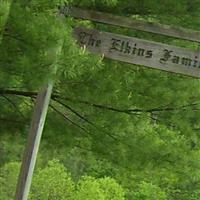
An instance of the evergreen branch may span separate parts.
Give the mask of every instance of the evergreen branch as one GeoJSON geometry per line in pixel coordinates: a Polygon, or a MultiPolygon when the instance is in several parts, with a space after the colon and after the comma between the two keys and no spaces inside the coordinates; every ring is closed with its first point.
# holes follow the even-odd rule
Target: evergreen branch
{"type": "MultiPolygon", "coordinates": [[[[55,100],[56,99],[64,100],[69,101],[74,103],[78,103],[83,104],[97,108],[112,111],[127,114],[132,114],[149,113],[159,112],[163,112],[182,111],[187,109],[185,108],[188,108],[192,106],[198,105],[198,103],[193,103],[185,105],[178,107],[172,108],[174,107],[162,108],[157,108],[142,110],[144,109],[122,109],[110,106],[99,104],[93,103],[88,101],[78,100],[72,98],[66,97],[62,97],[61,95],[54,93],[51,98],[55,100]]],[[[4,94],[5,95],[13,95],[22,96],[30,98],[36,98],[37,94],[37,92],[21,91],[5,89],[0,88],[0,95],[4,94]]],[[[192,108],[196,111],[199,109],[197,109],[192,108]]]]}
{"type": "Polygon", "coordinates": [[[20,111],[18,107],[11,99],[6,96],[2,94],[1,96],[9,102],[21,116],[24,120],[25,118],[25,117],[21,111],[20,111]]]}
{"type": "Polygon", "coordinates": [[[116,137],[105,131],[96,126],[93,122],[90,121],[75,110],[69,106],[67,105],[55,98],[52,99],[61,105],[69,110],[81,119],[89,124],[98,130],[102,131],[111,138],[116,141],[118,140],[116,137]]]}
{"type": "MultiPolygon", "coordinates": [[[[117,142],[124,145],[124,142],[112,135],[106,131],[101,129],[102,128],[97,127],[93,122],[91,122],[87,119],[81,115],[79,113],[69,106],[65,104],[57,99],[53,97],[53,100],[60,104],[61,105],[68,109],[73,113],[78,116],[78,117],[94,127],[98,130],[101,130],[99,131],[103,132],[111,138],[117,142]]],[[[151,119],[159,122],[162,123],[162,121],[160,119],[154,118],[152,115],[148,117],[152,118],[151,119]]],[[[170,123],[170,124],[167,125],[174,128],[176,127],[174,125],[170,123]]],[[[131,148],[132,146],[128,144],[125,144],[131,148]]]]}
{"type": "MultiPolygon", "coordinates": [[[[108,153],[104,151],[99,151],[95,149],[93,149],[89,148],[91,149],[80,146],[82,145],[77,144],[73,147],[79,148],[81,150],[94,153],[98,154],[98,158],[100,156],[105,156],[103,158],[105,159],[106,156],[108,156],[108,153]]],[[[120,164],[115,160],[111,160],[113,161],[111,162],[117,166],[120,164]]],[[[127,168],[125,168],[122,166],[120,167],[127,170],[127,168]]]]}
{"type": "Polygon", "coordinates": [[[32,44],[31,43],[26,41],[27,40],[23,40],[20,36],[12,34],[9,33],[7,29],[5,33],[4,31],[3,38],[6,37],[11,38],[20,42],[21,42],[27,46],[29,46],[29,45],[37,49],[37,47],[32,44]]]}
{"type": "MultiPolygon", "coordinates": [[[[75,122],[68,118],[65,114],[61,112],[53,106],[51,104],[50,107],[60,115],[66,119],[68,121],[74,125],[82,130],[89,135],[92,136],[92,134],[86,129],[75,122]]],[[[113,137],[114,136],[109,136],[111,137],[116,141],[120,143],[122,142],[120,141],[118,141],[117,138],[114,138],[113,137]]]]}
{"type": "MultiPolygon", "coordinates": [[[[193,106],[199,105],[196,103],[192,103],[187,105],[183,105],[181,106],[176,108],[175,106],[175,108],[171,107],[162,108],[158,108],[146,110],[146,112],[151,112],[149,113],[156,112],[164,112],[173,111],[186,110],[186,108],[193,106]]],[[[194,108],[193,110],[195,110],[194,108]]]]}
{"type": "Polygon", "coordinates": [[[3,121],[9,123],[22,124],[27,124],[28,126],[28,123],[23,121],[16,120],[4,118],[0,118],[0,121],[3,121]]]}
{"type": "Polygon", "coordinates": [[[163,112],[181,111],[184,109],[182,108],[190,107],[196,105],[197,105],[197,103],[193,103],[186,105],[181,106],[176,108],[176,107],[174,108],[170,107],[166,108],[162,108],[144,109],[123,109],[110,106],[99,104],[94,103],[87,101],[80,100],[76,100],[71,98],[65,97],[64,98],[59,96],[60,95],[55,95],[54,98],[57,98],[76,103],[79,103],[95,107],[96,108],[107,110],[108,110],[121,113],[128,114],[134,114],[146,113],[163,112]]]}
{"type": "Polygon", "coordinates": [[[49,106],[55,111],[55,112],[61,116],[66,120],[69,122],[83,131],[87,134],[91,136],[92,134],[86,129],[75,122],[69,118],[63,113],[61,112],[52,105],[49,106]]]}
{"type": "MultiPolygon", "coordinates": [[[[58,96],[60,97],[54,97],[57,98],[68,101],[70,101],[74,103],[79,103],[83,104],[97,108],[107,110],[118,112],[120,113],[131,114],[131,112],[134,110],[129,111],[131,110],[121,109],[117,108],[108,106],[107,105],[103,105],[90,102],[81,100],[77,100],[70,98],[69,98],[63,97],[65,98],[58,96]]],[[[141,112],[139,109],[138,112],[141,112]]],[[[134,111],[137,112],[137,110],[134,111]]]]}
{"type": "Polygon", "coordinates": [[[4,89],[0,88],[0,95],[4,94],[5,95],[13,95],[26,97],[31,98],[36,98],[37,94],[37,92],[20,91],[16,90],[4,89]]]}
{"type": "Polygon", "coordinates": [[[79,145],[75,145],[75,147],[76,147],[83,150],[90,152],[94,152],[92,151],[94,150],[86,148],[79,145]]]}

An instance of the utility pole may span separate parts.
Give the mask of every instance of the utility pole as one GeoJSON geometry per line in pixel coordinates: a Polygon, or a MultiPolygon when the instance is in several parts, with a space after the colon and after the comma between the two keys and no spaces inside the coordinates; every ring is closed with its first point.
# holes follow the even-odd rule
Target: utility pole
{"type": "Polygon", "coordinates": [[[16,192],[15,200],[27,200],[31,184],[34,169],[41,138],[46,117],[50,100],[52,91],[53,85],[54,84],[50,83],[41,90],[38,95],[36,101],[35,109],[32,121],[27,143],[23,159],[16,192]]]}
{"type": "MultiPolygon", "coordinates": [[[[40,143],[43,130],[49,105],[50,104],[51,96],[53,88],[53,81],[51,81],[40,90],[36,99],[36,103],[30,129],[26,146],[21,167],[15,196],[15,200],[27,200],[28,198],[29,193],[36,161],[40,143]]],[[[53,59],[52,66],[53,74],[56,74],[57,68],[57,58],[60,54],[63,46],[64,40],[64,38],[58,42],[57,46],[51,49],[49,49],[48,54],[49,58],[53,59]]]]}

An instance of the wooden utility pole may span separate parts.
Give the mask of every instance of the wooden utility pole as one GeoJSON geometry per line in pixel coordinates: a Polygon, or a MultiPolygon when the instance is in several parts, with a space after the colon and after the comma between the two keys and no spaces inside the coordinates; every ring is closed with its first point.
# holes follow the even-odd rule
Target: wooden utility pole
{"type": "Polygon", "coordinates": [[[33,117],[31,124],[30,132],[28,138],[27,145],[25,150],[23,159],[20,173],[19,177],[19,181],[17,187],[16,193],[15,200],[27,200],[31,184],[34,169],[38,151],[42,134],[45,121],[51,96],[53,85],[54,84],[50,83],[41,90],[37,96],[35,109],[33,117]]]}
{"type": "MultiPolygon", "coordinates": [[[[31,185],[34,170],[38,151],[44,126],[47,113],[51,97],[53,86],[53,81],[51,81],[39,91],[38,95],[36,99],[36,103],[34,112],[28,137],[28,139],[24,153],[22,164],[20,171],[15,197],[15,200],[27,200],[31,185]]],[[[56,74],[57,70],[57,58],[60,54],[63,46],[64,40],[64,38],[59,41],[58,42],[54,48],[49,49],[47,53],[49,58],[52,59],[52,66],[53,74],[56,74]]],[[[61,16],[59,16],[61,20],[62,20],[61,16]]]]}

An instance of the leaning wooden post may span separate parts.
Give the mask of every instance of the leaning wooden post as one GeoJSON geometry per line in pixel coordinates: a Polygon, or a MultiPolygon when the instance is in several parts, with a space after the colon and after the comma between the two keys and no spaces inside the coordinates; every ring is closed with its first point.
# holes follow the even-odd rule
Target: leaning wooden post
{"type": "MultiPolygon", "coordinates": [[[[15,196],[15,200],[27,200],[28,198],[29,193],[31,185],[33,174],[40,143],[43,130],[46,117],[51,97],[53,86],[53,81],[50,81],[47,85],[42,88],[38,95],[36,99],[36,103],[34,113],[32,120],[29,134],[28,139],[24,153],[23,159],[21,167],[15,196]]],[[[50,49],[48,53],[49,57],[54,59],[54,61],[52,65],[54,72],[52,73],[56,74],[57,69],[56,65],[57,57],[60,53],[64,42],[63,38],[58,45],[59,46],[51,49],[50,49]]]]}
{"type": "Polygon", "coordinates": [[[34,113],[28,138],[27,145],[25,150],[18,182],[15,199],[18,200],[26,200],[28,199],[28,195],[30,188],[34,169],[40,142],[43,129],[50,100],[53,86],[53,84],[51,83],[44,87],[39,93],[36,100],[35,110],[34,113]]]}

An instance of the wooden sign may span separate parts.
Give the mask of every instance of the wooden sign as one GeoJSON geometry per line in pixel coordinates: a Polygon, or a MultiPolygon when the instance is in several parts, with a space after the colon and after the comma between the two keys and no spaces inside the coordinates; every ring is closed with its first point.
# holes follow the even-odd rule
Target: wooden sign
{"type": "Polygon", "coordinates": [[[100,12],[91,10],[85,10],[78,8],[74,7],[70,8],[66,7],[61,7],[60,12],[65,15],[73,17],[79,19],[91,20],[91,21],[113,25],[120,27],[130,28],[132,29],[153,33],[178,38],[191,41],[200,42],[200,31],[196,31],[179,27],[174,27],[167,25],[160,24],[151,22],[147,22],[140,20],[133,19],[126,17],[119,16],[107,13],[100,12]]]}
{"type": "Polygon", "coordinates": [[[155,42],[140,39],[133,37],[129,37],[122,35],[115,34],[106,32],[101,32],[97,30],[82,28],[84,27],[79,27],[74,29],[74,35],[78,42],[82,46],[86,46],[88,50],[92,52],[92,53],[101,54],[108,58],[124,62],[129,63],[146,66],[152,68],[186,75],[194,77],[200,77],[200,53],[197,51],[190,50],[173,46],[155,42]]]}

